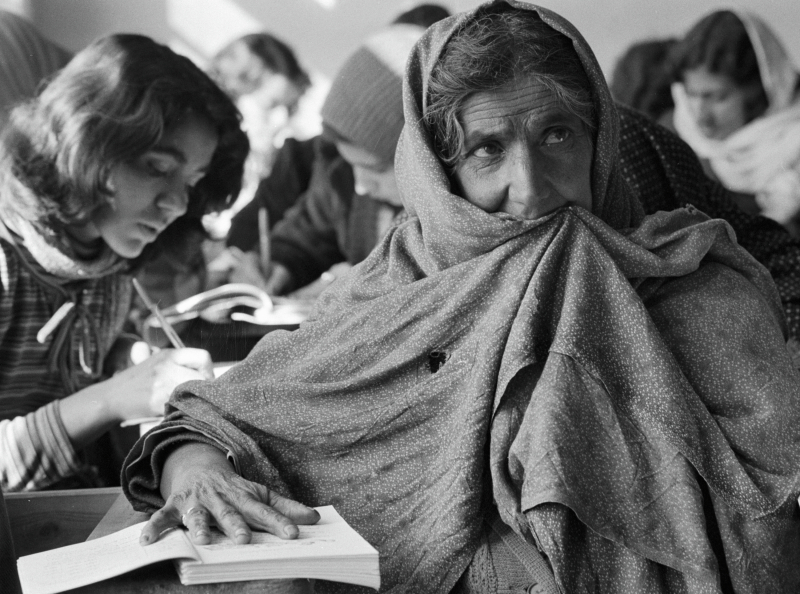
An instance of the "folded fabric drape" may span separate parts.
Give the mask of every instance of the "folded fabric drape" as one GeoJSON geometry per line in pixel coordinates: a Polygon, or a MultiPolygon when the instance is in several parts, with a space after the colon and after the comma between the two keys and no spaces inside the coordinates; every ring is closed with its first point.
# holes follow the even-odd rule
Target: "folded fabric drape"
{"type": "Polygon", "coordinates": [[[267,334],[246,360],[215,381],[184,384],[173,396],[165,423],[139,441],[126,462],[122,485],[137,508],[151,510],[163,504],[158,488],[161,461],[174,443],[188,439],[206,441],[230,452],[240,473],[312,505],[331,504],[380,551],[383,592],[449,592],[464,571],[480,541],[484,505],[493,500],[506,524],[535,541],[547,556],[561,590],[713,592],[724,576],[743,589],[756,585],[786,592],[799,583],[795,560],[800,549],[800,530],[794,510],[800,477],[800,384],[785,349],[780,301],[767,272],[736,244],[729,226],[689,208],[645,218],[618,171],[618,117],[597,61],[579,33],[555,13],[522,2],[493,2],[481,10],[530,10],[572,41],[591,80],[598,118],[592,174],[593,210],[568,206],[536,221],[485,212],[450,191],[450,183],[423,122],[426,80],[444,45],[473,12],[451,18],[429,29],[409,59],[404,90],[406,124],[396,160],[399,187],[410,218],[390,231],[369,257],[324,293],[310,318],[297,331],[267,334]],[[717,555],[720,538],[726,554],[748,561],[733,568],[717,555]],[[722,536],[706,528],[713,517],[722,536]]]}

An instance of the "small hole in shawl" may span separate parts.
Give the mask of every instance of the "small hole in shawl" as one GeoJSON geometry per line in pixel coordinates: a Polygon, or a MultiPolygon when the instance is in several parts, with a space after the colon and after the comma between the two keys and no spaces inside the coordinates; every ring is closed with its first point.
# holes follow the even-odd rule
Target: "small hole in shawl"
{"type": "Polygon", "coordinates": [[[445,363],[449,357],[447,353],[442,351],[432,351],[429,355],[429,366],[431,373],[436,373],[445,363]]]}

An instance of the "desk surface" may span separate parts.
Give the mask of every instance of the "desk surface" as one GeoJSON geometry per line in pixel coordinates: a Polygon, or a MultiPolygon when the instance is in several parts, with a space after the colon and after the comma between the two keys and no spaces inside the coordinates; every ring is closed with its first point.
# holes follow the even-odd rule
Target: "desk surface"
{"type": "MultiPolygon", "coordinates": [[[[107,488],[16,494],[5,494],[10,526],[17,556],[22,556],[99,537],[146,519],[146,515],[134,512],[118,488],[107,488]]],[[[151,565],[115,578],[70,591],[70,594],[166,594],[177,593],[186,594],[188,588],[181,585],[171,561],[151,565]]],[[[266,580],[192,586],[190,594],[314,594],[313,582],[306,580],[266,580]]]]}

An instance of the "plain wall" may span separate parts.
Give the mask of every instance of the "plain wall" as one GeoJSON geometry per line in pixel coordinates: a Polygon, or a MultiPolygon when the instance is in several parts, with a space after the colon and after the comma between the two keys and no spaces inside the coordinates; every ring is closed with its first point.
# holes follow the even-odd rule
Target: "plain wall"
{"type": "MultiPolygon", "coordinates": [[[[145,33],[202,61],[234,37],[263,28],[275,34],[293,46],[304,64],[329,77],[364,37],[389,21],[415,2],[389,0],[0,0],[0,5],[27,14],[47,36],[75,52],[97,37],[120,31],[145,33]]],[[[646,38],[681,35],[699,18],[713,9],[738,6],[757,12],[772,26],[786,45],[795,63],[800,67],[800,2],[796,0],[765,0],[733,3],[717,0],[558,0],[541,3],[572,21],[592,46],[604,71],[609,73],[616,60],[631,43],[646,38]]],[[[478,0],[445,0],[440,3],[456,11],[478,6],[478,0]]]]}

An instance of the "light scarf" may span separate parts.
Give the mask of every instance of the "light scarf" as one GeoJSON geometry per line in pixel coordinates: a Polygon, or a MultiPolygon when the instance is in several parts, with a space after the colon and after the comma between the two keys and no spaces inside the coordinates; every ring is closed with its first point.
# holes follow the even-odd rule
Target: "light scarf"
{"type": "Polygon", "coordinates": [[[672,90],[675,105],[674,124],[678,133],[700,157],[708,160],[713,171],[723,185],[731,190],[754,195],[763,215],[785,225],[789,224],[800,212],[800,96],[795,93],[798,76],[785,50],[775,35],[763,21],[749,13],[737,12],[744,25],[756,54],[761,78],[768,100],[768,108],[765,113],[722,140],[709,139],[700,130],[691,112],[685,86],[681,83],[673,83],[672,90]]]}

